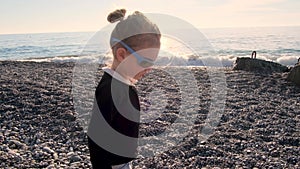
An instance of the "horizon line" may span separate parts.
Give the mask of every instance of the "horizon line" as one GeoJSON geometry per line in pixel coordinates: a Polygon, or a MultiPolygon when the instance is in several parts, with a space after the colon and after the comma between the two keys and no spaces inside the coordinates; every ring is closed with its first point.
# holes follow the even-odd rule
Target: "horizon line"
{"type": "MultiPolygon", "coordinates": [[[[84,30],[80,31],[58,31],[40,32],[25,32],[7,33],[0,33],[0,35],[18,35],[35,34],[46,34],[63,33],[91,33],[101,31],[99,30],[84,30]]],[[[233,28],[231,29],[238,28],[264,28],[281,27],[300,27],[300,25],[276,25],[274,26],[233,26],[215,27],[199,27],[196,29],[224,29],[233,28]]]]}

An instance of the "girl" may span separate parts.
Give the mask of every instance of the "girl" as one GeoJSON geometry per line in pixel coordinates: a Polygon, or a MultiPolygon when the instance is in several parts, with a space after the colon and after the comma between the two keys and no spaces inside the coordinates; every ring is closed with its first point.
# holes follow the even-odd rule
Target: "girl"
{"type": "Polygon", "coordinates": [[[103,68],[104,73],[95,91],[95,98],[92,115],[88,131],[88,144],[90,152],[90,158],[93,168],[97,169],[108,168],[118,169],[131,168],[130,163],[136,157],[137,141],[139,130],[140,107],[138,95],[134,84],[146,74],[154,64],[154,62],[159,52],[161,35],[158,27],[154,24],[140,12],[137,11],[125,18],[126,9],[122,9],[111,12],[107,18],[110,23],[119,22],[115,27],[111,34],[110,43],[113,55],[113,62],[111,67],[107,68],[103,68]],[[114,137],[120,133],[125,138],[121,137],[114,137]],[[119,151],[123,153],[115,153],[119,151]]]}

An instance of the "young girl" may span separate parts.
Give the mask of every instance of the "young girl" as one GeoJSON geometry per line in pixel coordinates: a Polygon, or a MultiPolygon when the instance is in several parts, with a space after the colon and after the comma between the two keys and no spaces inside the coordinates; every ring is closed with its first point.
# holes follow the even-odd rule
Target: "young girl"
{"type": "Polygon", "coordinates": [[[126,9],[121,9],[110,13],[107,19],[110,23],[119,22],[115,27],[111,34],[110,43],[113,55],[113,62],[111,67],[107,68],[103,68],[104,73],[95,91],[95,98],[92,115],[88,131],[88,144],[90,152],[90,159],[94,169],[101,169],[110,168],[117,169],[131,168],[130,163],[136,157],[137,141],[139,130],[140,107],[138,95],[134,84],[147,73],[153,65],[159,51],[161,34],[157,26],[153,23],[141,13],[137,11],[125,18],[126,9]]]}

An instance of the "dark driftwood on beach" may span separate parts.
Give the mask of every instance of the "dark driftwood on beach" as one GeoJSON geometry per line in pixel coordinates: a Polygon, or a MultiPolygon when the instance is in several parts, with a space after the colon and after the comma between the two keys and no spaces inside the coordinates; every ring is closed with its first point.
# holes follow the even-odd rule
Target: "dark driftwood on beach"
{"type": "Polygon", "coordinates": [[[275,72],[287,72],[288,70],[288,68],[278,63],[272,62],[254,58],[237,58],[233,68],[233,70],[244,70],[246,71],[270,73],[275,72]]]}
{"type": "MultiPolygon", "coordinates": [[[[194,109],[197,115],[193,118],[194,122],[189,132],[178,135],[183,140],[168,150],[153,157],[136,159],[133,163],[135,169],[148,168],[169,168],[173,169],[182,168],[200,168],[204,167],[211,168],[215,167],[226,168],[299,168],[300,164],[299,148],[300,144],[300,109],[299,104],[300,88],[287,81],[287,73],[278,73],[262,74],[236,70],[222,69],[225,74],[227,84],[223,84],[224,90],[227,85],[226,104],[219,123],[211,137],[205,141],[199,141],[198,136],[203,127],[209,111],[212,91],[211,78],[220,78],[212,74],[208,74],[207,69],[196,67],[190,69],[196,79],[199,91],[199,105],[199,109],[194,109]]],[[[0,62],[0,143],[0,168],[91,168],[87,146],[86,134],[78,122],[78,116],[74,109],[71,91],[74,63],[58,63],[12,62],[0,62]]],[[[137,84],[141,102],[142,109],[146,109],[150,92],[157,89],[164,92],[168,105],[159,117],[152,122],[141,125],[141,136],[155,135],[162,132],[166,128],[171,127],[178,114],[178,107],[180,107],[180,92],[177,84],[168,84],[174,82],[172,76],[160,71],[153,71],[137,84]]],[[[153,94],[152,97],[157,103],[161,102],[162,96],[153,94]]]]}

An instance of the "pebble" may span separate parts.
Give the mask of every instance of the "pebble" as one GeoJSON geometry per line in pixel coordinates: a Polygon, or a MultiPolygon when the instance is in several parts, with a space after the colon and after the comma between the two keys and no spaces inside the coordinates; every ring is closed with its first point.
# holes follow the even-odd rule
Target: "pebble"
{"type": "Polygon", "coordinates": [[[50,165],[45,168],[47,169],[56,169],[56,168],[54,164],[50,164],[50,165]]]}
{"type": "Polygon", "coordinates": [[[67,156],[71,156],[74,155],[74,152],[69,152],[68,151],[67,156]]]}
{"type": "Polygon", "coordinates": [[[55,151],[48,147],[43,147],[42,150],[50,154],[54,154],[55,152],[55,151]]]}
{"type": "Polygon", "coordinates": [[[8,143],[9,144],[11,148],[20,149],[26,149],[27,146],[25,144],[20,142],[21,141],[15,140],[9,140],[8,143]]]}
{"type": "Polygon", "coordinates": [[[26,142],[24,143],[28,145],[30,142],[30,137],[26,137],[24,142],[26,142]]]}
{"type": "Polygon", "coordinates": [[[82,158],[80,156],[73,154],[75,155],[73,155],[70,157],[69,158],[71,163],[79,161],[82,161],[82,158]]]}
{"type": "Polygon", "coordinates": [[[53,153],[53,157],[55,161],[56,160],[58,159],[58,154],[57,153],[53,153]]]}

